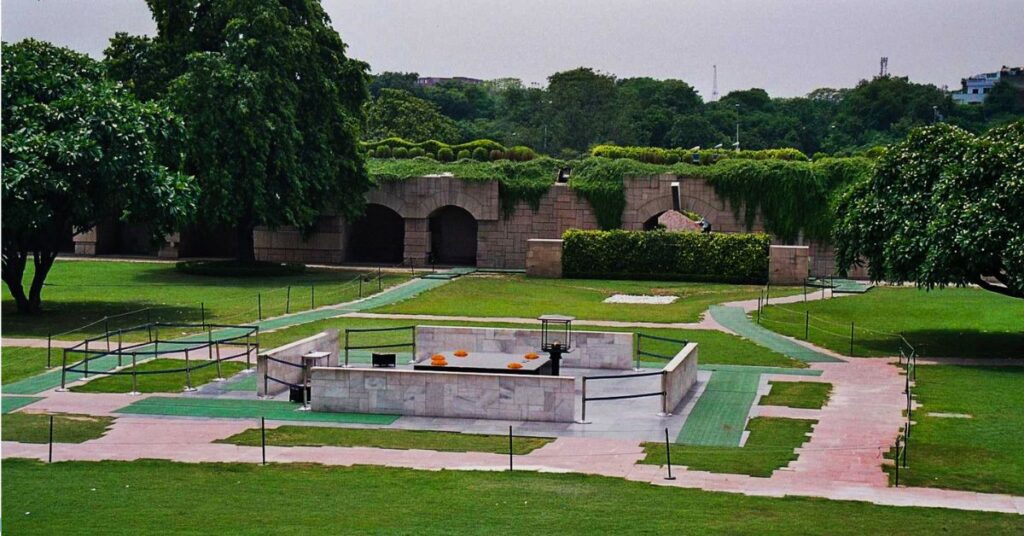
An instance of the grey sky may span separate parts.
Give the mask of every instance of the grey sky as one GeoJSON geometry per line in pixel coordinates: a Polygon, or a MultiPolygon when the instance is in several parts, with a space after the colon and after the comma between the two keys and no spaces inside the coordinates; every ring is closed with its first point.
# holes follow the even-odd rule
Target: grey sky
{"type": "MultiPolygon", "coordinates": [[[[918,81],[957,87],[962,76],[998,69],[1002,64],[1024,65],[1024,0],[514,0],[323,0],[335,26],[350,47],[350,54],[370,63],[375,72],[386,70],[415,71],[425,76],[518,77],[527,82],[543,82],[550,73],[583,65],[619,75],[683,79],[696,87],[707,100],[712,92],[712,64],[718,64],[719,93],[761,86],[774,96],[802,95],[817,87],[846,87],[877,73],[879,57],[889,56],[889,71],[918,81]]],[[[2,38],[9,42],[32,36],[99,56],[113,32],[152,33],[155,29],[143,0],[2,0],[2,38]]]]}

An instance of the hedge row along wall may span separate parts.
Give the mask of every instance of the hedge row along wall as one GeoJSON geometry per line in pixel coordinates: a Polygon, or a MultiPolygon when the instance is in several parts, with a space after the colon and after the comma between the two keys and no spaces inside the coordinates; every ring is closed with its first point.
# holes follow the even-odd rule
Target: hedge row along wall
{"type": "Polygon", "coordinates": [[[762,150],[743,150],[739,151],[723,149],[712,149],[698,150],[677,148],[671,149],[652,147],[641,147],[606,145],[598,145],[591,150],[591,156],[615,159],[629,159],[651,164],[668,164],[685,163],[697,165],[710,165],[726,159],[809,161],[808,157],[799,150],[790,148],[762,150]]]}
{"type": "Polygon", "coordinates": [[[563,235],[562,267],[564,277],[593,278],[678,280],[735,283],[764,283],[768,279],[770,238],[764,234],[733,234],[651,231],[592,231],[570,230],[563,235]]]}
{"type": "Polygon", "coordinates": [[[460,144],[448,144],[434,140],[416,143],[399,138],[389,138],[374,142],[364,142],[363,146],[371,158],[389,158],[402,159],[424,157],[444,162],[468,159],[485,162],[501,160],[528,161],[537,158],[537,154],[531,148],[524,146],[507,147],[492,140],[482,139],[460,144]]]}

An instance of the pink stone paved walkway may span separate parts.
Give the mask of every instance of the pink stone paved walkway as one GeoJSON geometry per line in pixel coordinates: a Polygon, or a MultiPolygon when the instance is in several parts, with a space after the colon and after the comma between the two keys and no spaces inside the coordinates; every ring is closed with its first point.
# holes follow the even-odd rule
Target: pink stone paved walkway
{"type": "Polygon", "coordinates": [[[6,337],[0,340],[0,346],[5,347],[20,347],[43,348],[47,348],[48,344],[53,348],[68,348],[79,343],[79,341],[70,341],[53,339],[51,342],[44,338],[40,339],[36,338],[10,338],[6,337]]]}

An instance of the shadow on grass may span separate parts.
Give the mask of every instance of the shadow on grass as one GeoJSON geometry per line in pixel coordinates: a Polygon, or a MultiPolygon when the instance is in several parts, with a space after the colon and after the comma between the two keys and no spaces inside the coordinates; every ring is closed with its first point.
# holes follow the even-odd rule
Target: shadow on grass
{"type": "Polygon", "coordinates": [[[54,301],[48,302],[44,300],[42,313],[34,315],[17,314],[14,302],[5,301],[2,306],[3,326],[3,337],[44,339],[51,334],[56,335],[82,327],[93,322],[100,321],[94,325],[79,331],[59,337],[68,340],[80,340],[88,336],[101,334],[108,330],[124,329],[150,322],[177,322],[198,323],[202,321],[203,312],[199,306],[172,306],[139,301],[54,301]],[[105,316],[115,317],[102,323],[105,316]]]}
{"type": "MultiPolygon", "coordinates": [[[[989,332],[974,330],[921,330],[904,332],[904,336],[914,347],[919,357],[1001,358],[1024,358],[1024,331],[1019,333],[1003,332],[989,332]]],[[[872,355],[899,355],[900,341],[898,337],[894,338],[860,339],[855,341],[855,347],[872,355]]]]}

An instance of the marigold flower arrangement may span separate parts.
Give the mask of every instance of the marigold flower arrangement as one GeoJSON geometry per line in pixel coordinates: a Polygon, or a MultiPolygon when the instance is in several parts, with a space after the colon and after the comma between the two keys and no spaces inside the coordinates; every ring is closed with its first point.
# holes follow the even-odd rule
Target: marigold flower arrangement
{"type": "Polygon", "coordinates": [[[528,352],[530,353],[525,354],[524,358],[528,360],[532,360],[540,358],[538,354],[533,352],[528,352]]]}
{"type": "Polygon", "coordinates": [[[445,356],[442,354],[435,354],[431,356],[431,360],[434,361],[442,361],[446,360],[445,356]]]}
{"type": "Polygon", "coordinates": [[[516,362],[512,362],[507,365],[507,368],[512,369],[520,369],[524,366],[520,363],[516,362]]]}
{"type": "Polygon", "coordinates": [[[446,360],[442,359],[443,360],[432,360],[431,363],[432,366],[445,366],[448,364],[446,360]]]}
{"type": "Polygon", "coordinates": [[[459,349],[454,352],[454,356],[459,357],[464,357],[468,356],[468,352],[467,351],[463,349],[459,349]]]}

